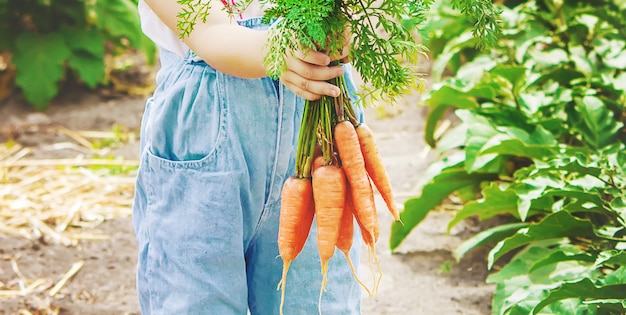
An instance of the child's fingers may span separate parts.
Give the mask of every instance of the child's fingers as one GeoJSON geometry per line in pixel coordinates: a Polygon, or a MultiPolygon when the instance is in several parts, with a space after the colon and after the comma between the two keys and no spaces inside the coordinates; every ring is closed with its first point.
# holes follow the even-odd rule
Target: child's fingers
{"type": "Polygon", "coordinates": [[[303,98],[310,100],[317,100],[323,95],[334,97],[339,96],[340,92],[338,87],[326,82],[327,81],[342,75],[344,71],[342,67],[338,66],[329,67],[326,61],[331,59],[328,56],[318,52],[312,51],[305,54],[295,53],[287,58],[287,70],[281,76],[281,81],[290,89],[303,98]]]}
{"type": "MultiPolygon", "coordinates": [[[[339,76],[343,75],[343,69],[339,66],[328,67],[327,65],[321,65],[310,63],[304,59],[292,58],[287,58],[287,69],[293,72],[306,79],[320,81],[325,81],[330,80],[339,76]]],[[[324,56],[328,57],[328,56],[321,54],[324,56]]]]}
{"type": "Polygon", "coordinates": [[[338,96],[340,92],[338,87],[324,81],[312,80],[303,77],[292,71],[286,71],[281,77],[281,81],[288,88],[298,95],[309,100],[317,100],[323,95],[334,97],[338,96]]]}
{"type": "Polygon", "coordinates": [[[297,95],[303,98],[304,99],[311,101],[319,100],[320,99],[322,95],[315,94],[311,92],[301,89],[296,86],[290,86],[287,84],[284,85],[286,86],[297,95]]]}
{"type": "Polygon", "coordinates": [[[321,66],[327,66],[331,63],[331,58],[325,54],[314,50],[310,50],[305,52],[299,51],[294,52],[294,56],[298,59],[306,62],[310,64],[321,66]]]}

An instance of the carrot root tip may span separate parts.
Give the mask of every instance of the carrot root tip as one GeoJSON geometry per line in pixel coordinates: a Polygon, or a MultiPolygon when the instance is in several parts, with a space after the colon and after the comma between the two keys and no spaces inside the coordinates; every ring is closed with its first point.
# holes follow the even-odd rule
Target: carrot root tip
{"type": "Polygon", "coordinates": [[[328,261],[323,261],[322,264],[321,268],[323,276],[322,283],[320,289],[319,297],[318,302],[318,311],[319,315],[323,314],[322,313],[322,310],[321,305],[323,293],[324,292],[326,291],[327,276],[328,266],[328,261]]]}
{"type": "Polygon", "coordinates": [[[354,278],[362,287],[367,293],[369,297],[372,297],[372,293],[366,285],[361,280],[356,272],[356,270],[349,255],[349,252],[344,252],[344,254],[346,258],[354,278]]]}
{"type": "Polygon", "coordinates": [[[285,299],[285,295],[286,279],[288,271],[291,262],[292,261],[288,260],[284,262],[282,276],[281,280],[278,285],[277,290],[280,289],[281,291],[281,299],[280,303],[279,310],[280,315],[283,315],[283,311],[285,299]]]}
{"type": "Polygon", "coordinates": [[[380,261],[377,256],[375,250],[375,244],[372,244],[371,246],[371,250],[372,250],[375,263],[377,267],[379,276],[378,277],[376,280],[376,281],[374,289],[374,294],[377,298],[378,294],[378,289],[383,276],[380,261]]]}

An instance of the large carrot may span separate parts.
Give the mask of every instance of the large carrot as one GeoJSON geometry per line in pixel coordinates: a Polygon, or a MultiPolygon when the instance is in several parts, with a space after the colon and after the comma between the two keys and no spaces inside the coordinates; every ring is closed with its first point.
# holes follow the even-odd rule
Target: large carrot
{"type": "Polygon", "coordinates": [[[378,238],[376,231],[378,230],[378,220],[373,199],[373,191],[366,169],[357,134],[353,125],[348,121],[344,121],[336,124],[334,130],[334,134],[336,145],[342,165],[351,188],[351,195],[355,210],[355,216],[372,240],[376,242],[378,238]]]}
{"type": "Polygon", "coordinates": [[[346,193],[346,197],[345,204],[340,224],[340,228],[336,246],[339,250],[343,252],[350,267],[353,275],[356,280],[367,292],[370,297],[372,292],[367,287],[360,279],[350,257],[350,249],[352,248],[354,235],[354,207],[351,198],[350,193],[346,193]]]}
{"type": "Polygon", "coordinates": [[[311,180],[305,178],[289,177],[283,184],[279,225],[278,240],[279,253],[283,262],[283,269],[281,281],[279,282],[278,287],[281,291],[280,315],[283,315],[283,310],[285,294],[286,279],[289,267],[292,261],[294,261],[303,248],[308,236],[314,215],[312,185],[311,180]]]}
{"type": "Polygon", "coordinates": [[[314,199],[315,217],[317,227],[318,247],[323,278],[320,293],[321,300],[321,294],[325,289],[329,260],[334,255],[336,243],[338,238],[341,219],[345,202],[346,190],[346,178],[343,169],[333,165],[318,167],[312,175],[313,195],[314,199]]]}
{"type": "Polygon", "coordinates": [[[318,155],[320,156],[315,157],[312,164],[312,168],[311,173],[315,172],[316,169],[324,165],[325,163],[324,158],[322,155],[318,155]]]}
{"type": "Polygon", "coordinates": [[[386,204],[390,212],[396,221],[400,221],[399,212],[395,203],[393,193],[389,179],[381,158],[371,129],[365,124],[360,124],[356,129],[356,131],[365,163],[365,167],[372,181],[378,190],[386,204]]]}

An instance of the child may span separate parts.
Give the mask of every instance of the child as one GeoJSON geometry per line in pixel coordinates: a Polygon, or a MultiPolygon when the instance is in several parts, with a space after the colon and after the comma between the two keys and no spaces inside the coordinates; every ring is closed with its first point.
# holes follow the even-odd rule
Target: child
{"type": "MultiPolygon", "coordinates": [[[[332,58],[319,52],[298,53],[288,57],[287,70],[277,82],[267,77],[263,63],[267,25],[260,24],[262,12],[258,5],[243,11],[243,19],[234,22],[215,0],[206,23],[200,23],[184,41],[178,40],[177,14],[182,10],[176,0],[144,0],[139,5],[144,31],[161,49],[161,65],[154,94],[147,102],[141,128],[141,164],[136,186],[133,221],[139,249],[137,285],[142,314],[207,314],[211,315],[250,314],[270,315],[279,313],[280,293],[276,289],[281,277],[282,265],[277,246],[281,188],[285,179],[294,173],[295,148],[305,99],[314,100],[324,95],[337,96],[340,89],[324,81],[344,74],[353,92],[354,86],[345,68],[327,66],[332,58]]],[[[289,269],[284,314],[318,314],[318,297],[322,278],[313,225],[306,247],[289,269]]],[[[326,314],[360,314],[361,289],[353,277],[343,255],[337,253],[330,262],[327,289],[321,300],[321,311],[326,314]]],[[[351,258],[358,263],[360,244],[358,237],[351,258]]]]}

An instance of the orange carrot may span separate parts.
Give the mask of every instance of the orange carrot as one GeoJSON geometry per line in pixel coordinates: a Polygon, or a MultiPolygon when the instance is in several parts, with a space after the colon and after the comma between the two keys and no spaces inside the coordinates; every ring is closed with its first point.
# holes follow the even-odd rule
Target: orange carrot
{"type": "Polygon", "coordinates": [[[399,213],[395,203],[393,193],[389,179],[381,158],[374,138],[371,129],[365,124],[360,124],[356,129],[357,134],[364,159],[366,169],[372,181],[378,190],[386,204],[390,212],[396,221],[400,221],[399,213]]]}
{"type": "Polygon", "coordinates": [[[339,233],[339,228],[345,202],[346,188],[346,179],[343,169],[333,165],[319,167],[312,175],[313,195],[314,199],[315,217],[317,227],[318,247],[320,258],[323,277],[322,285],[320,296],[325,287],[328,267],[328,262],[334,253],[339,233]]]}
{"type": "Polygon", "coordinates": [[[311,173],[315,172],[316,169],[324,165],[324,157],[321,155],[318,156],[314,158],[312,165],[312,169],[311,173]]]}
{"type": "Polygon", "coordinates": [[[354,230],[353,217],[353,206],[351,198],[349,194],[346,194],[344,208],[342,214],[340,225],[340,229],[336,245],[338,249],[345,253],[349,252],[353,244],[353,236],[354,230]]]}
{"type": "Polygon", "coordinates": [[[340,224],[340,228],[336,246],[339,250],[343,252],[350,267],[353,275],[356,280],[367,292],[369,296],[372,296],[371,292],[367,287],[360,279],[357,274],[354,266],[350,257],[350,250],[353,244],[354,230],[354,207],[349,193],[347,193],[346,196],[345,204],[340,224]]]}
{"type": "Polygon", "coordinates": [[[309,179],[293,177],[289,177],[285,182],[283,186],[281,204],[278,238],[279,253],[283,262],[283,271],[281,280],[278,285],[278,289],[281,289],[281,293],[280,314],[282,315],[285,295],[285,289],[287,273],[291,262],[296,258],[303,248],[306,242],[314,216],[313,203],[312,183],[309,179]]]}
{"type": "MultiPolygon", "coordinates": [[[[364,225],[358,217],[356,217],[356,210],[353,205],[353,212],[355,213],[355,217],[360,229],[361,234],[365,244],[372,247],[378,238],[380,234],[379,224],[375,225],[372,231],[367,230],[364,225]]],[[[377,211],[375,205],[374,205],[373,209],[375,217],[377,217],[377,211]]],[[[374,197],[372,193],[370,196],[371,203],[374,204],[374,197]]],[[[354,203],[351,198],[350,197],[350,202],[354,203]]]]}
{"type": "Polygon", "coordinates": [[[357,134],[353,125],[348,121],[343,121],[336,125],[334,131],[335,140],[340,159],[347,178],[349,182],[352,200],[354,204],[355,216],[362,226],[365,231],[370,234],[370,238],[375,242],[377,241],[378,220],[373,199],[373,191],[366,169],[357,134]]]}
{"type": "MultiPolygon", "coordinates": [[[[379,236],[380,232],[379,227],[377,224],[372,232],[368,232],[365,228],[362,222],[355,216],[357,222],[359,226],[362,237],[364,241],[368,248],[368,260],[370,264],[370,268],[374,282],[374,288],[372,294],[377,295],[379,285],[382,278],[382,272],[379,260],[376,253],[375,243],[379,236]],[[372,264],[376,265],[379,276],[376,278],[376,273],[372,264]]],[[[374,203],[374,196],[370,195],[371,202],[374,203]]],[[[374,216],[378,217],[377,216],[376,208],[374,206],[374,216]]]]}

